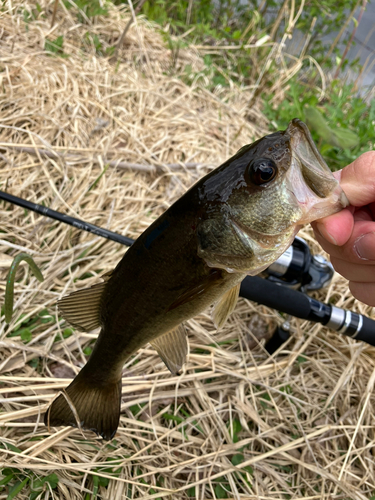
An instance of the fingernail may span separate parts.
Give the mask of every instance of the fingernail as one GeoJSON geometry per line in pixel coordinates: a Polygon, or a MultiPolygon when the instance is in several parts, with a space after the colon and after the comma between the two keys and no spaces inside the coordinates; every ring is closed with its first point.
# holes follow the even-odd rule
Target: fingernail
{"type": "Polygon", "coordinates": [[[355,241],[354,245],[354,249],[359,258],[363,260],[375,260],[375,232],[371,232],[361,236],[355,241]]]}
{"type": "Polygon", "coordinates": [[[323,238],[324,238],[329,242],[335,245],[337,245],[337,243],[334,237],[327,231],[325,226],[321,223],[317,223],[316,226],[317,229],[323,238]]]}

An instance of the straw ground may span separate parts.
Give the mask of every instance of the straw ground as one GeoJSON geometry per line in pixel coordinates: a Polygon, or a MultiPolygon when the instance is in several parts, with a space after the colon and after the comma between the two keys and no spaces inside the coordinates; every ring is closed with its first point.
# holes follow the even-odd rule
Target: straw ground
{"type": "MultiPolygon", "coordinates": [[[[39,283],[24,265],[19,269],[15,287],[15,312],[10,325],[0,324],[1,469],[0,498],[31,498],[56,499],[195,498],[278,499],[370,499],[374,494],[374,349],[306,322],[291,320],[292,338],[272,358],[263,350],[264,339],[283,318],[276,312],[241,299],[228,323],[216,333],[208,312],[188,322],[190,355],[181,377],[172,377],[151,347],[146,345],[124,367],[121,423],[114,440],[107,444],[91,433],[69,428],[47,429],[41,419],[48,404],[84,365],[97,333],[73,332],[59,316],[54,302],[70,291],[91,285],[118,263],[125,249],[119,245],[44,218],[17,207],[1,203],[1,291],[12,256],[26,250],[41,267],[46,281],[39,283]]],[[[127,11],[110,6],[108,15],[77,23],[76,13],[60,2],[54,27],[50,27],[54,2],[31,3],[9,0],[1,11],[1,49],[0,183],[3,190],[134,238],[201,176],[249,142],[267,132],[267,123],[258,108],[247,109],[254,88],[204,89],[203,76],[186,85],[177,74],[188,62],[198,74],[203,64],[198,51],[180,51],[177,63],[156,29],[140,18],[129,29],[117,63],[100,54],[116,43],[129,18],[127,11]],[[47,43],[63,36],[55,53],[47,43]],[[103,46],[95,46],[95,33],[103,46]]],[[[345,281],[336,275],[330,287],[320,293],[319,298],[368,315],[372,311],[352,298],[345,281]]],[[[321,252],[308,229],[304,233],[314,252],[321,252]]],[[[281,64],[284,79],[291,68],[281,64]]]]}

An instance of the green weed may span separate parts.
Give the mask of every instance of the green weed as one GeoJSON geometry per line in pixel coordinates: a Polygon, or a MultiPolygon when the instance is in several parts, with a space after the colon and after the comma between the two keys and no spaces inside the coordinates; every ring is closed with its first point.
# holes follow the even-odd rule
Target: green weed
{"type": "MultiPolygon", "coordinates": [[[[16,468],[5,468],[0,473],[0,495],[7,495],[5,500],[11,500],[19,498],[18,495],[22,492],[25,496],[27,493],[29,500],[35,500],[48,490],[52,490],[56,488],[58,484],[58,476],[54,473],[42,477],[27,469],[20,470],[16,468]]],[[[18,453],[22,451],[9,443],[3,443],[0,448],[9,449],[18,453]]]]}
{"type": "MultiPolygon", "coordinates": [[[[190,44],[220,47],[224,45],[235,46],[237,50],[217,50],[211,54],[206,54],[203,59],[204,68],[197,72],[188,63],[178,75],[188,84],[202,80],[208,90],[214,90],[216,86],[228,87],[231,81],[239,85],[253,85],[259,73],[259,66],[263,64],[269,53],[271,47],[261,47],[255,51],[246,48],[246,44],[253,43],[272,32],[273,40],[279,40],[288,28],[286,15],[278,25],[275,21],[282,10],[283,2],[275,0],[262,1],[262,10],[258,9],[258,2],[254,0],[243,2],[239,0],[198,0],[194,3],[187,0],[158,0],[145,2],[142,13],[163,27],[162,33],[171,51],[171,69],[176,67],[180,50],[190,44]]],[[[319,95],[315,84],[316,74],[307,74],[304,68],[291,80],[284,90],[284,98],[281,103],[273,104],[274,96],[269,94],[269,89],[276,83],[279,76],[278,65],[273,61],[255,94],[264,102],[264,112],[276,130],[285,129],[291,119],[297,117],[307,122],[320,151],[332,171],[342,168],[364,152],[374,148],[375,99],[368,104],[358,95],[352,85],[344,84],[339,78],[333,81],[326,90],[324,99],[319,95]]],[[[355,22],[347,16],[355,5],[355,0],[339,0],[333,4],[330,0],[313,0],[303,10],[296,26],[303,36],[309,35],[306,52],[320,64],[325,73],[338,62],[344,70],[349,64],[354,69],[358,61],[343,61],[338,43],[333,44],[328,35],[336,33],[346,24],[348,28],[340,40],[341,46],[347,42],[355,22]],[[311,21],[314,17],[316,21],[312,29],[311,21]]],[[[297,0],[295,5],[296,11],[302,2],[297,0]]]]}
{"type": "Polygon", "coordinates": [[[56,39],[52,40],[47,38],[45,40],[45,51],[51,54],[52,55],[56,55],[64,58],[68,58],[68,54],[65,54],[63,50],[64,37],[61,35],[56,38],[56,39]]]}
{"type": "Polygon", "coordinates": [[[67,9],[71,9],[73,3],[77,6],[78,10],[77,18],[79,22],[84,23],[89,19],[101,15],[108,15],[108,4],[100,1],[101,0],[73,0],[73,2],[65,0],[64,4],[67,9]]]}
{"type": "Polygon", "coordinates": [[[343,85],[337,80],[333,81],[330,87],[326,92],[326,97],[320,102],[315,88],[295,79],[289,82],[289,91],[285,93],[285,99],[277,106],[271,105],[272,97],[264,96],[264,111],[276,130],[285,129],[292,118],[298,117],[307,123],[318,148],[329,166],[333,171],[339,169],[350,163],[361,154],[374,148],[375,98],[368,104],[354,92],[353,85],[343,85]]]}
{"type": "Polygon", "coordinates": [[[239,440],[239,434],[242,430],[242,426],[239,420],[237,419],[233,419],[231,423],[228,423],[228,426],[233,443],[237,443],[239,440]]]}
{"type": "Polygon", "coordinates": [[[47,309],[44,309],[35,316],[31,318],[26,318],[25,314],[21,314],[19,319],[14,328],[11,332],[7,334],[7,337],[20,337],[24,343],[28,343],[32,338],[33,333],[40,325],[48,323],[54,324],[56,321],[55,317],[51,315],[47,309]]]}

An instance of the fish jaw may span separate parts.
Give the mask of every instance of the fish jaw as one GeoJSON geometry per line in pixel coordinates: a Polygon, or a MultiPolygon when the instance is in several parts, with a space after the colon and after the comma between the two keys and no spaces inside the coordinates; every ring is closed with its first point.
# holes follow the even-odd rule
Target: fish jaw
{"type": "Polygon", "coordinates": [[[339,183],[332,173],[317,149],[309,131],[306,125],[298,119],[294,119],[289,125],[287,130],[291,138],[292,160],[290,168],[286,175],[285,181],[293,194],[302,211],[299,224],[303,225],[338,212],[350,204],[339,183]]]}

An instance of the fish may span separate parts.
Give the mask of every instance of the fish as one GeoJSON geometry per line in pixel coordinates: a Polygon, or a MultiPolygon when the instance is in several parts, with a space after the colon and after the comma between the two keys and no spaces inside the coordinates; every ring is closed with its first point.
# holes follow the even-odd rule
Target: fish
{"type": "Polygon", "coordinates": [[[172,373],[177,374],[185,362],[188,349],[185,322],[215,303],[213,317],[216,327],[221,327],[236,306],[241,282],[247,275],[255,275],[263,271],[288,248],[297,232],[303,225],[339,211],[350,203],[317,149],[306,125],[298,119],[292,119],[286,130],[272,133],[242,148],[232,157],[202,178],[174,203],[141,234],[114,269],[102,276],[103,281],[85,289],[76,291],[58,301],[59,312],[73,327],[85,331],[101,328],[91,355],[85,365],[67,388],[52,403],[45,414],[44,423],[49,426],[71,426],[91,430],[106,440],[112,439],[119,427],[123,364],[142,346],[150,342],[172,373]]]}

